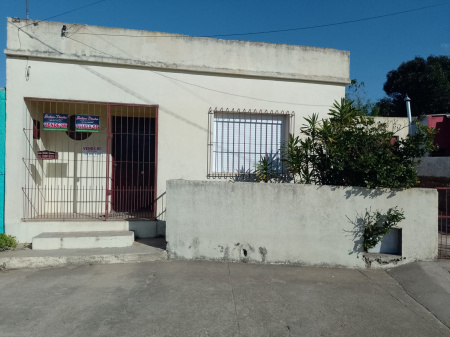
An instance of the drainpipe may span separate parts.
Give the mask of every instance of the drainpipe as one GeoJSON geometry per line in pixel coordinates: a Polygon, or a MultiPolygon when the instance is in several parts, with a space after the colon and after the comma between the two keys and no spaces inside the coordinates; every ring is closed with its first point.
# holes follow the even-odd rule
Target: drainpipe
{"type": "Polygon", "coordinates": [[[410,104],[411,99],[409,98],[407,94],[406,93],[406,98],[405,96],[404,100],[406,103],[407,114],[408,118],[409,132],[410,136],[412,133],[412,118],[410,104]]]}

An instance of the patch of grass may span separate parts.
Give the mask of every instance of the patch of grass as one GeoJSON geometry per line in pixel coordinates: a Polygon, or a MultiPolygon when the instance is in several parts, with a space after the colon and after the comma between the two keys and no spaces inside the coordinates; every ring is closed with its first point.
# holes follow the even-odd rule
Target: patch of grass
{"type": "Polygon", "coordinates": [[[0,233],[0,251],[5,250],[16,248],[18,244],[18,242],[14,236],[3,234],[5,233],[0,233]]]}

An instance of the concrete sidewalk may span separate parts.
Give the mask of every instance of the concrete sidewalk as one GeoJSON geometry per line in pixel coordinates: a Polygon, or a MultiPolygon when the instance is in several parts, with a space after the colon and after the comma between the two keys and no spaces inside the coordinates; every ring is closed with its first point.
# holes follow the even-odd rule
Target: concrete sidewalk
{"type": "Polygon", "coordinates": [[[7,269],[38,268],[59,267],[70,265],[101,264],[129,263],[138,262],[148,262],[168,259],[165,249],[165,238],[155,238],[153,239],[142,239],[135,241],[131,247],[115,248],[75,249],[42,250],[20,249],[0,252],[0,269],[7,269]]]}
{"type": "MultiPolygon", "coordinates": [[[[35,251],[27,249],[0,252],[0,289],[3,301],[15,310],[18,316],[7,323],[0,323],[0,336],[28,335],[26,327],[35,329],[36,322],[26,322],[23,333],[17,335],[10,327],[10,323],[21,319],[29,314],[28,305],[44,310],[38,319],[46,320],[46,311],[52,312],[51,299],[64,304],[65,298],[55,297],[46,282],[65,290],[59,293],[69,295],[69,299],[84,298],[78,309],[81,313],[83,304],[100,314],[105,311],[122,321],[103,306],[113,298],[127,307],[133,303],[142,309],[143,313],[132,310],[133,316],[126,315],[128,321],[138,324],[137,318],[154,323],[145,330],[156,336],[196,336],[200,335],[235,336],[318,336],[397,335],[420,336],[450,336],[450,261],[417,262],[387,270],[355,270],[272,265],[217,262],[166,261],[165,238],[140,240],[131,247],[117,248],[35,251]],[[193,316],[199,323],[198,327],[182,319],[193,316]],[[83,295],[85,291],[99,302],[91,303],[83,295]],[[110,285],[115,292],[106,293],[101,284],[110,285]],[[42,288],[49,295],[50,299],[40,297],[42,288]],[[146,286],[139,290],[135,285],[145,281],[146,286]],[[94,276],[96,280],[92,285],[84,282],[94,276]],[[36,270],[36,268],[62,267],[56,269],[36,270]],[[118,277],[121,282],[114,282],[111,278],[118,277]],[[72,284],[69,288],[64,285],[67,280],[72,284]],[[106,264],[122,264],[119,266],[106,266],[106,264]],[[147,263],[162,260],[165,263],[147,263]],[[145,316],[150,311],[156,315],[145,316]],[[217,327],[210,320],[219,322],[217,327]],[[184,332],[184,324],[190,328],[184,332]]],[[[122,336],[111,332],[107,322],[98,335],[122,336]]],[[[96,327],[90,317],[83,317],[80,324],[96,327]]],[[[0,317],[9,316],[4,306],[0,306],[0,317]]],[[[139,335],[131,325],[128,336],[139,335]]],[[[84,335],[97,335],[81,327],[84,335]]],[[[51,336],[60,336],[56,328],[51,336]]],[[[70,330],[70,335],[83,335],[70,330]]]]}
{"type": "Polygon", "coordinates": [[[450,330],[426,309],[409,296],[399,284],[384,271],[301,267],[293,266],[196,261],[173,261],[168,260],[147,263],[71,266],[61,268],[12,270],[0,272],[0,291],[2,298],[0,309],[0,332],[1,336],[182,336],[418,336],[450,336],[450,330]]]}
{"type": "Polygon", "coordinates": [[[450,327],[450,260],[440,260],[432,262],[416,262],[388,270],[389,275],[396,279],[409,295],[431,312],[443,323],[450,327]]]}

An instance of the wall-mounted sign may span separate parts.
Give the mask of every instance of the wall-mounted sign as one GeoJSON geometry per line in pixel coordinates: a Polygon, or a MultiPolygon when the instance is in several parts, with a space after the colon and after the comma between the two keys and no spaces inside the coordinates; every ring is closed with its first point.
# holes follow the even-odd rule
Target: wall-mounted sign
{"type": "Polygon", "coordinates": [[[62,114],[44,113],[43,118],[43,130],[51,130],[68,131],[68,115],[66,114],[62,114]]]}
{"type": "Polygon", "coordinates": [[[51,151],[45,150],[41,151],[38,151],[38,156],[37,154],[38,159],[43,160],[51,160],[58,159],[58,152],[51,151]]]}
{"type": "Polygon", "coordinates": [[[85,115],[76,115],[75,122],[75,131],[80,132],[99,132],[100,126],[99,127],[100,118],[99,116],[85,115]]]}
{"type": "Polygon", "coordinates": [[[83,155],[90,156],[97,156],[102,155],[102,148],[99,146],[84,146],[83,145],[82,150],[83,155]]]}

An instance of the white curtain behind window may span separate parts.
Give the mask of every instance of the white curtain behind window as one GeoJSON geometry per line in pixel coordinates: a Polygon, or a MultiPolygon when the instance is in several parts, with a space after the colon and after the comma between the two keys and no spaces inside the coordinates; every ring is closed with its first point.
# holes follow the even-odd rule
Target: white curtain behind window
{"type": "Polygon", "coordinates": [[[281,155],[280,150],[285,141],[286,116],[282,115],[260,114],[234,113],[223,113],[219,112],[214,114],[213,147],[213,171],[217,173],[253,173],[262,156],[268,156],[273,162],[273,166],[277,173],[282,173],[283,169],[280,159],[281,155]]]}

